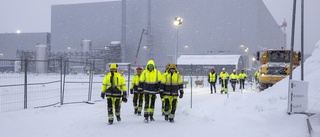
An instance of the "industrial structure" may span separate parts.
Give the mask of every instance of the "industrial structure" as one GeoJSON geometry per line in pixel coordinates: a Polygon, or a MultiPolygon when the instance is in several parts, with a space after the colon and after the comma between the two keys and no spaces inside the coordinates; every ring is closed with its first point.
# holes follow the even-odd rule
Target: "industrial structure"
{"type": "MultiPolygon", "coordinates": [[[[120,1],[115,1],[61,5],[53,5],[51,11],[51,33],[28,34],[34,37],[29,37],[25,34],[0,34],[0,53],[11,53],[6,55],[1,54],[1,58],[14,59],[22,59],[26,58],[30,59],[39,60],[65,58],[71,61],[87,62],[94,61],[99,68],[110,62],[122,62],[133,63],[138,66],[144,66],[148,59],[154,59],[157,66],[164,66],[168,63],[176,62],[174,56],[178,58],[182,55],[241,55],[245,64],[250,64],[250,58],[254,56],[252,51],[256,51],[269,48],[279,49],[281,47],[286,47],[283,42],[284,38],[283,33],[267,9],[262,0],[232,1],[234,0],[204,0],[200,2],[196,0],[131,0],[129,1],[124,0],[120,1]],[[183,24],[176,26],[173,24],[176,17],[183,17],[183,24]]],[[[39,67],[45,65],[40,63],[36,65],[37,71],[45,73],[45,69],[51,70],[53,65],[48,64],[47,68],[39,67]]],[[[249,65],[243,67],[251,67],[249,65]]]]}

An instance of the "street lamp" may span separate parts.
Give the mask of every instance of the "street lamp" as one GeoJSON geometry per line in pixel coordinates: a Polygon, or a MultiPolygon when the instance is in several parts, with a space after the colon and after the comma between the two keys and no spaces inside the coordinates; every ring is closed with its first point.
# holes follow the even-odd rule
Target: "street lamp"
{"type": "Polygon", "coordinates": [[[290,48],[287,47],[286,38],[286,31],[287,23],[285,19],[284,20],[280,25],[281,29],[282,27],[283,29],[284,34],[283,35],[284,39],[283,37],[284,42],[285,43],[283,43],[285,48],[288,49],[290,48]]]}
{"type": "Polygon", "coordinates": [[[244,54],[245,62],[245,67],[248,68],[249,68],[249,55],[248,54],[249,48],[242,44],[241,43],[240,48],[243,48],[244,50],[245,56],[244,54]]]}
{"type": "Polygon", "coordinates": [[[176,17],[174,20],[173,24],[176,26],[177,34],[177,38],[176,42],[177,42],[176,44],[174,57],[176,65],[177,63],[178,50],[178,26],[182,24],[182,20],[184,20],[180,17],[176,17]]]}
{"type": "Polygon", "coordinates": [[[71,47],[69,45],[67,48],[68,53],[69,52],[71,52],[71,47]]]}

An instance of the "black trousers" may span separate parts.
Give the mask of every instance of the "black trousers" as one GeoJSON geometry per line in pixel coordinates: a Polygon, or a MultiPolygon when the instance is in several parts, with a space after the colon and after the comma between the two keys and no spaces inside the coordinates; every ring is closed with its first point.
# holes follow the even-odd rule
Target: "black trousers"
{"type": "Polygon", "coordinates": [[[145,95],[145,100],[144,113],[144,117],[146,117],[153,116],[154,114],[155,102],[156,98],[156,94],[152,94],[147,93],[143,94],[145,95]]]}
{"type": "Polygon", "coordinates": [[[236,82],[231,82],[231,85],[234,92],[236,87],[236,82]]]}
{"type": "Polygon", "coordinates": [[[215,94],[216,92],[216,82],[210,82],[210,89],[212,94],[213,91],[212,86],[214,89],[215,94]]]}
{"type": "Polygon", "coordinates": [[[139,114],[139,111],[141,113],[143,102],[143,98],[144,94],[142,93],[134,93],[133,99],[133,103],[134,109],[137,109],[139,114]]]}
{"type": "Polygon", "coordinates": [[[169,117],[169,119],[173,119],[175,117],[175,113],[177,108],[178,102],[177,96],[169,96],[165,95],[164,98],[164,111],[165,115],[168,115],[169,117]]]}
{"type": "Polygon", "coordinates": [[[108,116],[109,120],[113,121],[114,117],[114,111],[116,116],[120,116],[121,103],[120,98],[121,97],[107,97],[107,102],[108,116]]]}
{"type": "Polygon", "coordinates": [[[245,79],[240,79],[240,89],[244,89],[244,85],[245,79]]]}

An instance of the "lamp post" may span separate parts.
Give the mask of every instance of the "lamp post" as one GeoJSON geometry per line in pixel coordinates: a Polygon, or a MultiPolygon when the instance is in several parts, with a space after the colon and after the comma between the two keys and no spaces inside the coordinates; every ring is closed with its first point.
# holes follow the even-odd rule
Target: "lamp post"
{"type": "Polygon", "coordinates": [[[247,47],[243,50],[245,51],[246,61],[246,68],[249,68],[249,57],[248,52],[249,48],[247,47]]]}
{"type": "Polygon", "coordinates": [[[244,49],[245,56],[244,54],[245,60],[245,65],[244,63],[245,68],[249,68],[249,58],[248,54],[249,48],[244,45],[239,45],[241,46],[239,47],[244,49]]]}
{"type": "Polygon", "coordinates": [[[290,49],[287,47],[286,38],[286,31],[287,23],[285,19],[284,20],[280,25],[281,28],[283,28],[283,33],[284,31],[283,38],[284,36],[283,40],[284,40],[283,44],[285,49],[290,49]]]}
{"type": "Polygon", "coordinates": [[[176,26],[177,34],[177,38],[176,42],[177,42],[176,44],[174,58],[176,65],[177,63],[178,51],[178,26],[182,24],[182,20],[184,20],[180,17],[176,17],[174,20],[173,24],[176,26]]]}

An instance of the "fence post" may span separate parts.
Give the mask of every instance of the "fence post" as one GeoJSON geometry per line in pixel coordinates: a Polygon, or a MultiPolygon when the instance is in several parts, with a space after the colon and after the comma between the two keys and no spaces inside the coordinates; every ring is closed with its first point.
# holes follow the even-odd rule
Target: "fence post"
{"type": "Polygon", "coordinates": [[[25,64],[24,68],[25,67],[24,73],[25,73],[24,77],[25,75],[24,80],[24,109],[27,109],[27,72],[28,60],[26,59],[24,59],[25,64]]]}
{"type": "Polygon", "coordinates": [[[190,83],[191,93],[191,97],[190,106],[192,109],[192,70],[193,72],[192,67],[192,63],[190,67],[191,68],[190,71],[191,69],[190,74],[190,83]]]}
{"type": "Polygon", "coordinates": [[[93,77],[94,74],[93,73],[95,62],[93,61],[94,62],[90,62],[89,77],[89,86],[88,97],[88,101],[91,101],[92,91],[93,77]]]}
{"type": "Polygon", "coordinates": [[[64,91],[65,81],[66,69],[65,71],[66,67],[66,60],[64,60],[64,65],[63,62],[63,58],[60,58],[60,73],[61,71],[60,76],[61,81],[60,88],[60,105],[63,105],[64,91]],[[61,77],[64,76],[63,78],[61,77]]]}
{"type": "Polygon", "coordinates": [[[129,97],[130,93],[129,95],[128,91],[130,91],[129,87],[130,89],[130,85],[131,79],[130,81],[131,69],[130,70],[131,66],[132,65],[128,64],[128,76],[127,89],[127,97],[129,97]]]}

